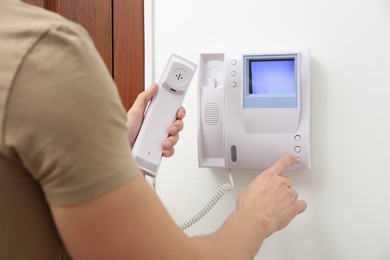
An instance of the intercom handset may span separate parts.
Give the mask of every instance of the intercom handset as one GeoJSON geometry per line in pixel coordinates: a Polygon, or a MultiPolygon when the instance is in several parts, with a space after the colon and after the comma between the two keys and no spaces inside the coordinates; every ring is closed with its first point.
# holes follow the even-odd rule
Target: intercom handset
{"type": "Polygon", "coordinates": [[[159,167],[162,155],[162,143],[168,134],[168,128],[175,119],[177,111],[181,105],[195,72],[197,66],[193,63],[179,56],[172,54],[165,67],[158,83],[158,90],[156,94],[153,98],[149,106],[139,133],[132,149],[132,153],[140,169],[146,174],[155,178],[159,167]]]}

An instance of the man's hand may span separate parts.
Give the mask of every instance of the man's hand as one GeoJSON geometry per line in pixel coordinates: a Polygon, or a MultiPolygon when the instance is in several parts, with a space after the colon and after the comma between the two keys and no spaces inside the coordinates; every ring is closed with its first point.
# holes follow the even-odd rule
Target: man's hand
{"type": "Polygon", "coordinates": [[[266,170],[256,178],[244,192],[237,198],[237,211],[243,210],[257,218],[257,221],[263,223],[262,228],[267,225],[267,230],[266,237],[288,225],[294,217],[304,211],[307,206],[305,201],[301,200],[297,200],[298,196],[297,192],[291,188],[292,184],[291,180],[283,175],[284,171],[297,162],[296,158],[292,156],[286,156],[277,161],[273,166],[266,170]]]}
{"type": "MultiPolygon", "coordinates": [[[[140,93],[135,101],[133,105],[130,109],[127,114],[128,136],[130,145],[133,146],[142,124],[145,115],[145,111],[148,104],[154,96],[158,88],[157,84],[152,84],[148,89],[140,93]]],[[[171,157],[174,153],[174,147],[178,141],[179,137],[179,133],[183,128],[183,119],[185,116],[185,110],[182,106],[177,113],[177,120],[172,123],[168,129],[168,135],[167,139],[163,141],[162,145],[163,149],[162,153],[164,157],[171,157]]]]}

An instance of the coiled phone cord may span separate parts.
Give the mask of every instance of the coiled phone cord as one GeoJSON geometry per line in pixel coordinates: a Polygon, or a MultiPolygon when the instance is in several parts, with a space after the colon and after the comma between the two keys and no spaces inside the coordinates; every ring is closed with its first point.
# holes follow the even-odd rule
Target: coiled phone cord
{"type": "Polygon", "coordinates": [[[224,195],[226,192],[231,190],[234,188],[234,184],[232,175],[229,168],[229,177],[230,183],[226,183],[222,185],[221,186],[215,194],[204,207],[200,210],[192,217],[183,223],[178,226],[183,230],[187,229],[188,228],[197,222],[207,214],[217,203],[224,195]]]}

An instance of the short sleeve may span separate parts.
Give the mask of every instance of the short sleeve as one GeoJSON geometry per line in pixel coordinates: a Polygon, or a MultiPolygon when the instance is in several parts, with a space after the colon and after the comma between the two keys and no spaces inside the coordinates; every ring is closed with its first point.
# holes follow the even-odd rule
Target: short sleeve
{"type": "Polygon", "coordinates": [[[85,31],[77,26],[64,25],[59,28],[48,30],[26,56],[15,79],[9,98],[6,117],[5,131],[5,144],[13,150],[21,164],[40,184],[48,202],[53,205],[66,205],[79,203],[94,198],[110,191],[128,182],[140,173],[132,157],[127,135],[126,114],[121,102],[115,85],[103,62],[85,31]]]}

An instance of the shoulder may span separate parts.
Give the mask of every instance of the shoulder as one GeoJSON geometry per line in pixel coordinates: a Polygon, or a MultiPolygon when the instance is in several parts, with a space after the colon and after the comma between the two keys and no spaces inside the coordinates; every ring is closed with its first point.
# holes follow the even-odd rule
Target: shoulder
{"type": "MultiPolygon", "coordinates": [[[[79,38],[90,43],[86,32],[79,25],[67,20],[59,15],[37,7],[15,0],[0,0],[0,55],[2,62],[0,62],[0,89],[2,90],[0,94],[0,107],[5,108],[0,110],[0,119],[5,117],[6,109],[9,97],[13,87],[14,82],[23,63],[28,55],[39,43],[46,36],[61,31],[61,42],[73,40],[79,38]]],[[[4,120],[0,120],[0,149],[3,145],[3,128],[4,120]]],[[[51,46],[45,50],[51,52],[55,51],[56,46],[51,46]]]]}
{"type": "Polygon", "coordinates": [[[56,204],[73,204],[94,197],[130,180],[139,173],[135,164],[130,158],[130,148],[127,135],[126,114],[111,76],[86,32],[75,23],[57,23],[58,26],[49,26],[25,55],[15,75],[9,95],[5,117],[6,127],[4,128],[7,147],[16,151],[34,178],[40,182],[49,202],[56,204]]]}
{"type": "Polygon", "coordinates": [[[0,54],[10,53],[9,57],[13,57],[16,60],[21,59],[46,35],[55,32],[61,32],[61,37],[70,40],[81,39],[92,45],[94,45],[83,27],[53,12],[31,5],[21,2],[23,1],[5,0],[0,2],[0,54]]]}

